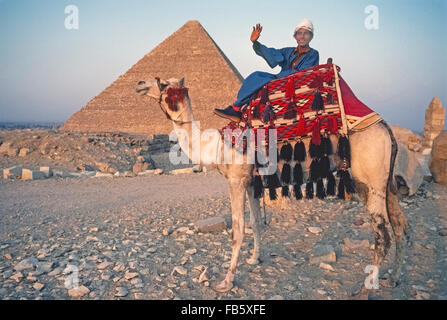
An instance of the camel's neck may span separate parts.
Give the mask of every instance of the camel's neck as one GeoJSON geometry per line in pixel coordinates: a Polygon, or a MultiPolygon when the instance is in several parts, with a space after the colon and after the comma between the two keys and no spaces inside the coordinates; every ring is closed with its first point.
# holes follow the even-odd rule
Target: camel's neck
{"type": "Polygon", "coordinates": [[[215,139],[210,139],[202,142],[202,132],[200,129],[200,123],[194,120],[190,99],[188,95],[185,95],[183,102],[180,102],[178,106],[179,110],[184,110],[179,117],[179,121],[173,122],[174,128],[176,130],[178,138],[178,143],[182,150],[194,164],[204,164],[201,154],[203,150],[211,150],[216,149],[217,151],[218,144],[215,139]],[[181,134],[182,130],[186,134],[181,134]]]}

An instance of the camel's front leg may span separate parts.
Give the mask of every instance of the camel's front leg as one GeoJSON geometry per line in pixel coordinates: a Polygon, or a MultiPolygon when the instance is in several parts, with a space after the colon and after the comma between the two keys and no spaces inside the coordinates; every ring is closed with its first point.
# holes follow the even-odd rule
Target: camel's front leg
{"type": "Polygon", "coordinates": [[[225,278],[222,282],[215,287],[215,290],[219,292],[226,292],[233,287],[233,282],[236,271],[237,263],[240,250],[243,241],[245,229],[244,222],[244,212],[246,187],[243,179],[230,178],[229,181],[230,196],[232,211],[232,255],[229,269],[225,278]]]}
{"type": "Polygon", "coordinates": [[[249,259],[246,260],[248,264],[255,264],[259,263],[260,249],[260,235],[261,231],[260,228],[261,212],[259,200],[254,197],[254,188],[250,183],[247,187],[247,193],[250,211],[250,219],[253,232],[254,242],[254,247],[252,255],[249,259]]]}

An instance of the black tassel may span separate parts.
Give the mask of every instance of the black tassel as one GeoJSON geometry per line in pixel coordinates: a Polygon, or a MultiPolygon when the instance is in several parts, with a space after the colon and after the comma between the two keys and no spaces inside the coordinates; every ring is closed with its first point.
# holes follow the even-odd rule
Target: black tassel
{"type": "Polygon", "coordinates": [[[267,176],[268,187],[269,189],[269,194],[270,200],[276,200],[277,198],[276,188],[280,187],[281,186],[280,182],[276,173],[267,176]]]}
{"type": "Polygon", "coordinates": [[[296,163],[293,172],[293,180],[294,184],[297,185],[301,186],[303,183],[303,172],[302,167],[300,163],[296,163]]]}
{"type": "Polygon", "coordinates": [[[320,158],[322,155],[321,143],[320,145],[317,145],[312,142],[310,142],[309,147],[309,154],[311,158],[320,158]]]}
{"type": "Polygon", "coordinates": [[[296,107],[294,103],[291,101],[290,101],[283,116],[284,119],[296,119],[297,115],[296,107]]]}
{"type": "Polygon", "coordinates": [[[279,159],[282,160],[289,161],[292,159],[293,149],[290,143],[287,143],[283,145],[280,151],[279,159]]]}
{"type": "Polygon", "coordinates": [[[314,96],[314,99],[312,105],[312,110],[324,110],[324,104],[323,99],[320,92],[318,91],[317,91],[314,96]]]}
{"type": "Polygon", "coordinates": [[[282,196],[285,197],[289,197],[289,186],[287,185],[288,186],[283,186],[282,189],[282,196]]]}
{"type": "Polygon", "coordinates": [[[304,143],[301,141],[300,141],[296,143],[294,147],[294,160],[297,161],[301,162],[305,160],[306,156],[306,152],[304,143]]]}
{"type": "Polygon", "coordinates": [[[310,167],[310,181],[315,182],[321,177],[320,168],[319,169],[319,164],[318,160],[314,159],[315,160],[312,160],[310,167]]]}
{"type": "Polygon", "coordinates": [[[321,140],[321,145],[322,153],[327,155],[331,155],[333,154],[333,150],[332,143],[329,137],[323,137],[321,140]]]}
{"type": "Polygon", "coordinates": [[[254,192],[254,196],[255,198],[259,198],[262,196],[263,192],[263,185],[261,177],[259,175],[255,175],[253,180],[254,192]]]}
{"type": "Polygon", "coordinates": [[[327,184],[326,189],[327,195],[335,195],[335,190],[336,182],[334,177],[332,173],[330,171],[329,174],[327,176],[327,184]]]}
{"type": "Polygon", "coordinates": [[[319,199],[324,199],[326,196],[324,188],[323,181],[322,179],[318,179],[317,183],[317,187],[316,194],[319,199]]]}
{"type": "Polygon", "coordinates": [[[345,189],[348,194],[352,194],[355,193],[355,188],[353,179],[352,179],[350,174],[348,170],[345,170],[343,176],[344,174],[344,177],[345,189]]]}
{"type": "Polygon", "coordinates": [[[338,141],[337,151],[337,155],[342,159],[347,159],[349,163],[350,159],[350,147],[348,138],[344,136],[341,136],[338,141]]]}
{"type": "Polygon", "coordinates": [[[349,171],[345,170],[339,170],[337,174],[340,178],[339,184],[338,187],[338,198],[343,199],[345,199],[345,191],[349,194],[355,193],[355,190],[354,183],[350,175],[349,171]]]}
{"type": "Polygon", "coordinates": [[[313,183],[312,181],[308,182],[307,181],[306,188],[306,198],[309,199],[313,199],[314,192],[313,183]]]}
{"type": "Polygon", "coordinates": [[[295,185],[293,186],[295,198],[298,200],[300,200],[304,197],[303,196],[301,189],[301,186],[299,185],[295,185]]]}
{"type": "Polygon", "coordinates": [[[290,185],[291,175],[291,168],[289,164],[287,163],[286,162],[283,166],[281,174],[281,182],[282,182],[288,185],[289,183],[290,185]]]}

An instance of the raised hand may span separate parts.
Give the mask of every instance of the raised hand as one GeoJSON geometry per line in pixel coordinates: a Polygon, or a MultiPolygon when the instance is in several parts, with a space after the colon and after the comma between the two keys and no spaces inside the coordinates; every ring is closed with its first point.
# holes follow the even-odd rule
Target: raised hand
{"type": "Polygon", "coordinates": [[[254,25],[253,30],[250,39],[253,43],[254,42],[259,38],[262,31],[262,26],[259,24],[257,24],[256,27],[254,25]]]}

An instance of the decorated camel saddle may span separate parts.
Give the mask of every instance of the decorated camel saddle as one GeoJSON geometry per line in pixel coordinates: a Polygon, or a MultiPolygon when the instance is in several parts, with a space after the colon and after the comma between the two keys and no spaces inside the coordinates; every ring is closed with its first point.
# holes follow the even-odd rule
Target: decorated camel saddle
{"type": "MultiPolygon", "coordinates": [[[[292,185],[296,199],[302,199],[301,185],[306,182],[306,198],[313,198],[315,182],[317,187],[316,196],[323,199],[326,195],[335,195],[336,183],[332,171],[336,170],[339,177],[338,196],[343,199],[346,193],[354,193],[354,186],[348,170],[350,161],[349,134],[353,132],[363,130],[382,120],[380,116],[360,101],[356,97],[339,73],[341,68],[329,62],[327,64],[319,65],[297,72],[286,77],[270,81],[261,89],[243,110],[241,123],[231,122],[222,129],[222,133],[227,129],[240,132],[250,129],[256,134],[263,132],[265,137],[261,144],[268,151],[268,129],[276,129],[276,140],[278,148],[278,172],[268,176],[255,175],[254,183],[256,196],[261,196],[264,188],[269,188],[270,199],[276,199],[276,188],[282,187],[282,196],[289,196],[289,186],[292,185]],[[335,164],[332,155],[337,156],[339,165],[335,164]],[[337,144],[337,151],[333,151],[332,143],[337,144]],[[303,170],[303,164],[308,170],[303,170]]],[[[233,136],[232,145],[244,144],[240,148],[246,148],[246,140],[233,136]]]]}

